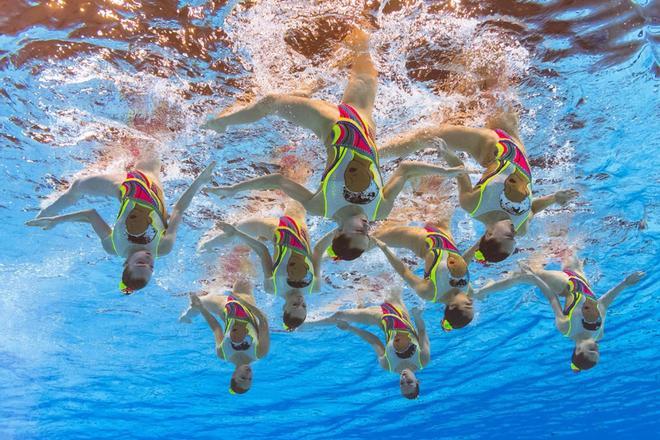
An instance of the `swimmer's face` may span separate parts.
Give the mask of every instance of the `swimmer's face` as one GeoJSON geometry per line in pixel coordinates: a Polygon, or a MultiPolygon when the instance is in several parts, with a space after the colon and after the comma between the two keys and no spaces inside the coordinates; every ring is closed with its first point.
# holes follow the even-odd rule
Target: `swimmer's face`
{"type": "Polygon", "coordinates": [[[287,264],[287,278],[293,281],[298,281],[303,280],[306,276],[309,270],[308,266],[303,255],[292,251],[292,253],[287,264]]]}
{"type": "Polygon", "coordinates": [[[356,158],[355,158],[349,162],[344,174],[344,179],[346,188],[353,192],[361,192],[366,190],[369,186],[372,179],[372,175],[369,162],[356,158]]]}
{"type": "Polygon", "coordinates": [[[576,354],[586,356],[590,360],[595,363],[599,362],[599,348],[597,343],[592,339],[587,339],[581,341],[577,343],[575,349],[576,354]]]}
{"type": "Polygon", "coordinates": [[[416,392],[416,389],[419,382],[414,373],[409,369],[404,369],[400,375],[400,391],[403,396],[408,396],[416,392]]]}
{"type": "Polygon", "coordinates": [[[508,219],[497,222],[489,226],[484,234],[487,240],[495,240],[499,245],[501,251],[510,254],[513,252],[515,245],[515,230],[512,222],[508,219]]]}
{"type": "Polygon", "coordinates": [[[232,378],[237,384],[240,388],[247,390],[251,388],[252,383],[253,373],[251,368],[249,364],[237,366],[234,372],[232,378]]]}
{"type": "Polygon", "coordinates": [[[448,302],[447,307],[448,309],[453,310],[457,309],[461,311],[465,316],[472,320],[474,316],[474,312],[473,301],[466,293],[462,292],[453,296],[453,298],[448,302]]]}
{"type": "Polygon", "coordinates": [[[399,352],[405,352],[412,343],[410,336],[406,333],[396,333],[394,337],[393,344],[395,350],[399,352]]]}
{"type": "Polygon", "coordinates": [[[230,334],[231,341],[236,344],[241,343],[245,338],[247,334],[247,327],[245,322],[238,321],[234,321],[234,324],[231,329],[230,334]]]}
{"type": "Polygon", "coordinates": [[[288,294],[287,294],[284,308],[284,312],[290,314],[292,317],[300,319],[305,320],[307,315],[307,307],[304,296],[298,291],[294,291],[288,294]]]}
{"type": "Polygon", "coordinates": [[[350,238],[350,248],[356,249],[367,250],[369,243],[369,222],[365,214],[359,214],[351,217],[345,220],[340,231],[350,238]]]}
{"type": "Polygon", "coordinates": [[[147,229],[151,221],[149,214],[149,210],[145,208],[140,206],[136,206],[128,215],[125,222],[127,232],[131,235],[138,236],[144,233],[147,229]]]}
{"type": "Polygon", "coordinates": [[[600,314],[598,310],[596,301],[588,300],[584,302],[582,308],[582,312],[584,319],[588,322],[596,322],[600,316],[600,314]]]}
{"type": "Polygon", "coordinates": [[[522,202],[529,194],[529,189],[527,186],[528,182],[526,178],[517,170],[506,178],[504,185],[505,196],[510,200],[517,203],[522,202]]]}
{"type": "Polygon", "coordinates": [[[143,279],[148,283],[152,275],[154,266],[154,258],[151,252],[144,250],[140,250],[130,255],[126,260],[124,264],[130,270],[131,278],[136,278],[143,279]]]}

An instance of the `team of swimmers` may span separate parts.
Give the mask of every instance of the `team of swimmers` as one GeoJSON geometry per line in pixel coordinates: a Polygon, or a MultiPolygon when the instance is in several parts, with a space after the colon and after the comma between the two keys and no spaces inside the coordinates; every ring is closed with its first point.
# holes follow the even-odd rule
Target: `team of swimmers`
{"type": "MultiPolygon", "coordinates": [[[[227,198],[243,191],[280,190],[292,199],[281,218],[247,218],[234,225],[220,222],[216,234],[199,242],[199,252],[210,252],[238,238],[257,254],[263,270],[263,290],[284,298],[283,325],[291,331],[305,323],[307,315],[306,295],[321,289],[321,260],[325,254],[336,260],[355,260],[372,247],[378,247],[396,272],[422,300],[444,304],[443,329],[449,331],[467,326],[474,317],[473,301],[518,283],[535,284],[551,304],[558,330],[575,342],[570,368],[577,372],[591,368],[599,361],[598,341],[602,336],[607,307],[624,288],[638,283],[645,273],[637,271],[598,299],[583,273],[582,263],[574,253],[563,260],[562,271],[547,270],[526,262],[519,262],[520,270],[499,281],[490,281],[475,291],[470,282],[469,264],[473,261],[497,263],[512,255],[517,237],[525,234],[534,215],[554,204],[564,206],[578,194],[570,189],[539,197],[532,197],[532,173],[514,112],[504,111],[489,120],[485,129],[444,124],[406,133],[380,148],[376,146],[372,114],[377,87],[377,73],[369,52],[369,36],[356,29],[347,38],[353,57],[349,81],[339,105],[297,94],[272,94],[239,109],[229,109],[209,119],[202,128],[223,132],[230,126],[250,123],[273,114],[313,132],[325,145],[328,160],[318,190],[314,192],[281,174],[270,174],[223,187],[210,186],[215,162],[203,170],[168,213],[159,177],[161,164],[155,151],[145,151],[127,175],[95,175],[75,180],[68,189],[26,224],[48,229],[64,222],[90,223],[108,253],[125,258],[120,288],[127,295],[148,285],[156,258],[171,252],[183,214],[199,191],[227,198]],[[438,213],[438,221],[423,227],[384,225],[370,232],[373,221],[386,220],[406,182],[412,178],[435,175],[457,179],[459,206],[487,228],[479,240],[461,252],[450,231],[451,212],[438,213]],[[92,209],[57,215],[86,195],[116,197],[121,208],[112,228],[92,209]],[[380,158],[398,158],[425,148],[436,148],[449,167],[403,160],[386,183],[381,175],[380,158]],[[337,227],[312,245],[306,223],[307,214],[332,220],[337,227]],[[423,276],[417,276],[391,248],[408,248],[424,263],[423,276]],[[475,186],[457,152],[464,152],[486,169],[475,186]]],[[[304,326],[334,325],[361,338],[372,347],[382,368],[399,374],[401,395],[414,400],[420,392],[415,372],[425,367],[430,359],[430,345],[421,308],[407,309],[399,293],[391,293],[380,306],[340,310],[330,316],[304,326]],[[385,342],[378,335],[353,324],[381,327],[385,342]]],[[[216,291],[190,297],[190,306],[179,318],[184,323],[200,313],[213,331],[218,357],[235,365],[229,392],[236,394],[248,392],[252,382],[251,363],[266,356],[270,347],[268,319],[254,301],[253,282],[243,278],[235,283],[229,296],[216,291]]]]}

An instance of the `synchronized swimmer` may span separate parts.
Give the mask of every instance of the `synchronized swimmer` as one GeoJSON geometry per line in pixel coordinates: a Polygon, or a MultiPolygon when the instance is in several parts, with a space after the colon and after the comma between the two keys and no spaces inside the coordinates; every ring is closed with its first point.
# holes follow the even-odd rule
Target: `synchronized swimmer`
{"type": "MultiPolygon", "coordinates": [[[[469,267],[471,261],[497,263],[513,254],[517,238],[527,233],[532,217],[553,204],[564,206],[579,195],[571,188],[538,198],[532,197],[532,170],[518,129],[519,119],[513,111],[503,111],[490,118],[485,129],[442,124],[405,133],[377,148],[373,112],[379,76],[369,52],[369,36],[356,28],[345,41],[352,51],[352,64],[347,86],[339,105],[297,94],[271,94],[239,109],[231,108],[209,118],[202,127],[222,133],[230,126],[252,123],[272,114],[313,132],[326,147],[327,163],[316,193],[279,173],[269,174],[227,186],[210,186],[215,161],[200,173],[168,214],[160,181],[160,160],[153,150],[144,151],[127,174],[97,174],[75,180],[69,188],[27,224],[48,229],[66,221],[90,223],[108,253],[125,258],[120,288],[126,295],[144,287],[152,277],[154,258],[171,252],[183,214],[199,191],[225,198],[245,191],[280,190],[291,199],[279,217],[242,219],[234,225],[218,221],[217,230],[205,236],[196,247],[199,252],[213,252],[238,239],[258,255],[263,274],[262,290],[284,299],[282,321],[286,331],[329,324],[356,335],[372,347],[382,368],[398,374],[401,396],[415,400],[421,391],[415,372],[427,367],[431,358],[431,346],[421,308],[407,309],[400,290],[392,289],[380,305],[340,310],[323,319],[307,322],[307,296],[321,289],[321,266],[324,255],[337,260],[354,260],[376,246],[408,286],[424,301],[445,304],[441,327],[445,332],[466,327],[474,319],[474,301],[521,283],[536,285],[552,307],[557,329],[575,343],[570,368],[576,372],[592,368],[599,360],[598,340],[602,339],[607,308],[626,287],[637,284],[646,274],[637,271],[599,298],[594,294],[574,249],[564,260],[560,272],[519,260],[520,270],[474,290],[469,267]],[[372,222],[387,219],[407,181],[413,178],[433,175],[457,179],[458,205],[486,229],[477,243],[464,245],[455,241],[450,225],[454,208],[445,209],[424,226],[385,223],[371,231],[372,222]],[[107,225],[95,209],[57,215],[85,196],[117,197],[121,205],[113,228],[107,225]],[[380,158],[399,158],[428,147],[435,147],[449,167],[414,161],[401,161],[386,183],[381,173],[380,158]],[[307,214],[333,220],[337,227],[312,244],[306,221],[307,214]],[[416,275],[392,249],[409,249],[423,262],[423,276],[416,275]],[[457,154],[467,154],[486,170],[474,186],[467,169],[457,154]],[[384,343],[379,336],[356,325],[381,327],[384,343]]],[[[187,323],[200,313],[213,331],[217,356],[235,366],[229,385],[231,394],[245,394],[252,386],[251,363],[265,357],[271,348],[268,318],[257,305],[253,294],[254,282],[247,273],[239,273],[230,293],[222,293],[221,287],[211,284],[207,291],[190,294],[190,304],[178,319],[187,323]]]]}

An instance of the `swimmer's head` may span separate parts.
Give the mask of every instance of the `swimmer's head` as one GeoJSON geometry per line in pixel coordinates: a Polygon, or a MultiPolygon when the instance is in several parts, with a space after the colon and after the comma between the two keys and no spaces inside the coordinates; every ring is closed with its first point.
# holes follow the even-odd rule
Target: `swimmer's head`
{"type": "Polygon", "coordinates": [[[304,297],[300,291],[296,290],[291,290],[286,294],[284,307],[283,308],[283,324],[287,330],[291,331],[302,325],[306,318],[307,314],[307,306],[304,297]]]}
{"type": "Polygon", "coordinates": [[[488,226],[486,231],[480,239],[478,253],[478,260],[480,256],[487,262],[498,262],[502,261],[512,254],[515,247],[515,230],[512,221],[508,219],[499,221],[488,226]]]}
{"type": "Polygon", "coordinates": [[[419,394],[419,381],[416,377],[414,373],[409,369],[403,369],[400,375],[400,389],[402,396],[412,400],[417,398],[419,394]]]}
{"type": "Polygon", "coordinates": [[[369,247],[369,222],[367,218],[364,214],[350,216],[343,223],[333,238],[331,248],[332,252],[338,259],[349,261],[357,258],[369,247]]]}
{"type": "Polygon", "coordinates": [[[129,294],[146,286],[150,280],[153,272],[154,262],[154,258],[150,251],[141,250],[133,253],[125,260],[121,286],[123,292],[129,294]]]}
{"type": "Polygon", "coordinates": [[[575,372],[579,372],[583,370],[587,370],[592,368],[599,362],[599,348],[597,343],[592,339],[586,339],[576,343],[572,356],[571,363],[571,369],[575,372]]]}
{"type": "Polygon", "coordinates": [[[365,191],[370,185],[373,178],[373,175],[370,169],[370,163],[368,160],[355,156],[349,163],[344,173],[344,178],[345,186],[350,192],[357,193],[365,191]]]}
{"type": "Polygon", "coordinates": [[[252,382],[252,370],[249,364],[241,365],[236,367],[232,375],[229,389],[232,394],[243,394],[247,392],[251,388],[252,382]]]}
{"type": "Polygon", "coordinates": [[[445,307],[442,327],[446,330],[459,329],[465,327],[473,320],[474,316],[473,300],[464,292],[460,292],[452,297],[445,307]]]}

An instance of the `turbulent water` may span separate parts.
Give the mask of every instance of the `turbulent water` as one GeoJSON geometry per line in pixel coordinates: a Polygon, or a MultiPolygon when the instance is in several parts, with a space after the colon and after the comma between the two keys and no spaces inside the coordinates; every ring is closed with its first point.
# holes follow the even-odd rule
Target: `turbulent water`
{"type": "MultiPolygon", "coordinates": [[[[346,439],[388,436],[399,438],[656,438],[660,399],[657,276],[653,262],[658,260],[658,125],[659,27],[660,8],[655,1],[583,0],[313,1],[178,1],[164,0],[0,1],[0,81],[1,211],[4,215],[0,268],[4,286],[0,302],[0,438],[224,437],[346,439]],[[433,361],[419,375],[422,393],[416,402],[399,398],[397,377],[380,370],[367,345],[334,328],[287,333],[279,331],[281,303],[257,290],[257,301],[271,315],[272,348],[268,358],[254,365],[254,385],[249,393],[236,397],[226,393],[231,367],[215,358],[212,334],[200,319],[190,326],[176,322],[190,292],[199,290],[210,277],[228,289],[245,252],[231,248],[218,258],[196,255],[195,245],[218,219],[233,222],[250,215],[279,215],[285,200],[273,192],[249,193],[225,202],[199,195],[190,207],[173,253],[159,260],[151,286],[128,298],[116,291],[122,261],[106,257],[88,225],[68,224],[47,232],[23,226],[54,193],[65,188],[76,175],[125,168],[135,148],[154,147],[161,151],[166,199],[172,203],[210,160],[218,160],[214,181],[222,185],[280,170],[312,188],[317,185],[326,155],[314,135],[273,118],[217,135],[198,129],[208,113],[270,93],[315,86],[314,97],[337,102],[347,81],[346,50],[340,43],[354,25],[372,33],[371,51],[380,74],[375,116],[380,143],[406,130],[445,121],[479,125],[499,106],[517,107],[534,173],[534,192],[543,195],[567,186],[581,191],[576,203],[540,214],[510,262],[472,270],[476,286],[513,268],[520,258],[545,259],[557,268],[558,255],[574,245],[587,260],[586,272],[600,295],[634,270],[646,270],[646,280],[621,294],[609,312],[599,367],[576,376],[568,369],[572,345],[555,331],[550,308],[533,288],[513,288],[477,304],[477,317],[467,329],[446,334],[438,327],[441,310],[427,306],[433,361]]],[[[375,250],[354,263],[323,263],[327,282],[321,294],[309,300],[310,319],[359,302],[375,305],[398,281],[375,250]]],[[[431,221],[448,208],[441,195],[456,193],[450,185],[439,186],[443,194],[422,194],[418,181],[403,196],[392,218],[403,221],[431,221]]],[[[482,230],[458,210],[452,223],[460,248],[465,248],[482,230]]],[[[81,202],[79,206],[94,205],[108,222],[116,215],[116,204],[99,199],[81,202]]],[[[318,238],[332,225],[310,218],[311,237],[318,238]]],[[[408,290],[404,296],[411,305],[417,302],[408,290]]]]}

